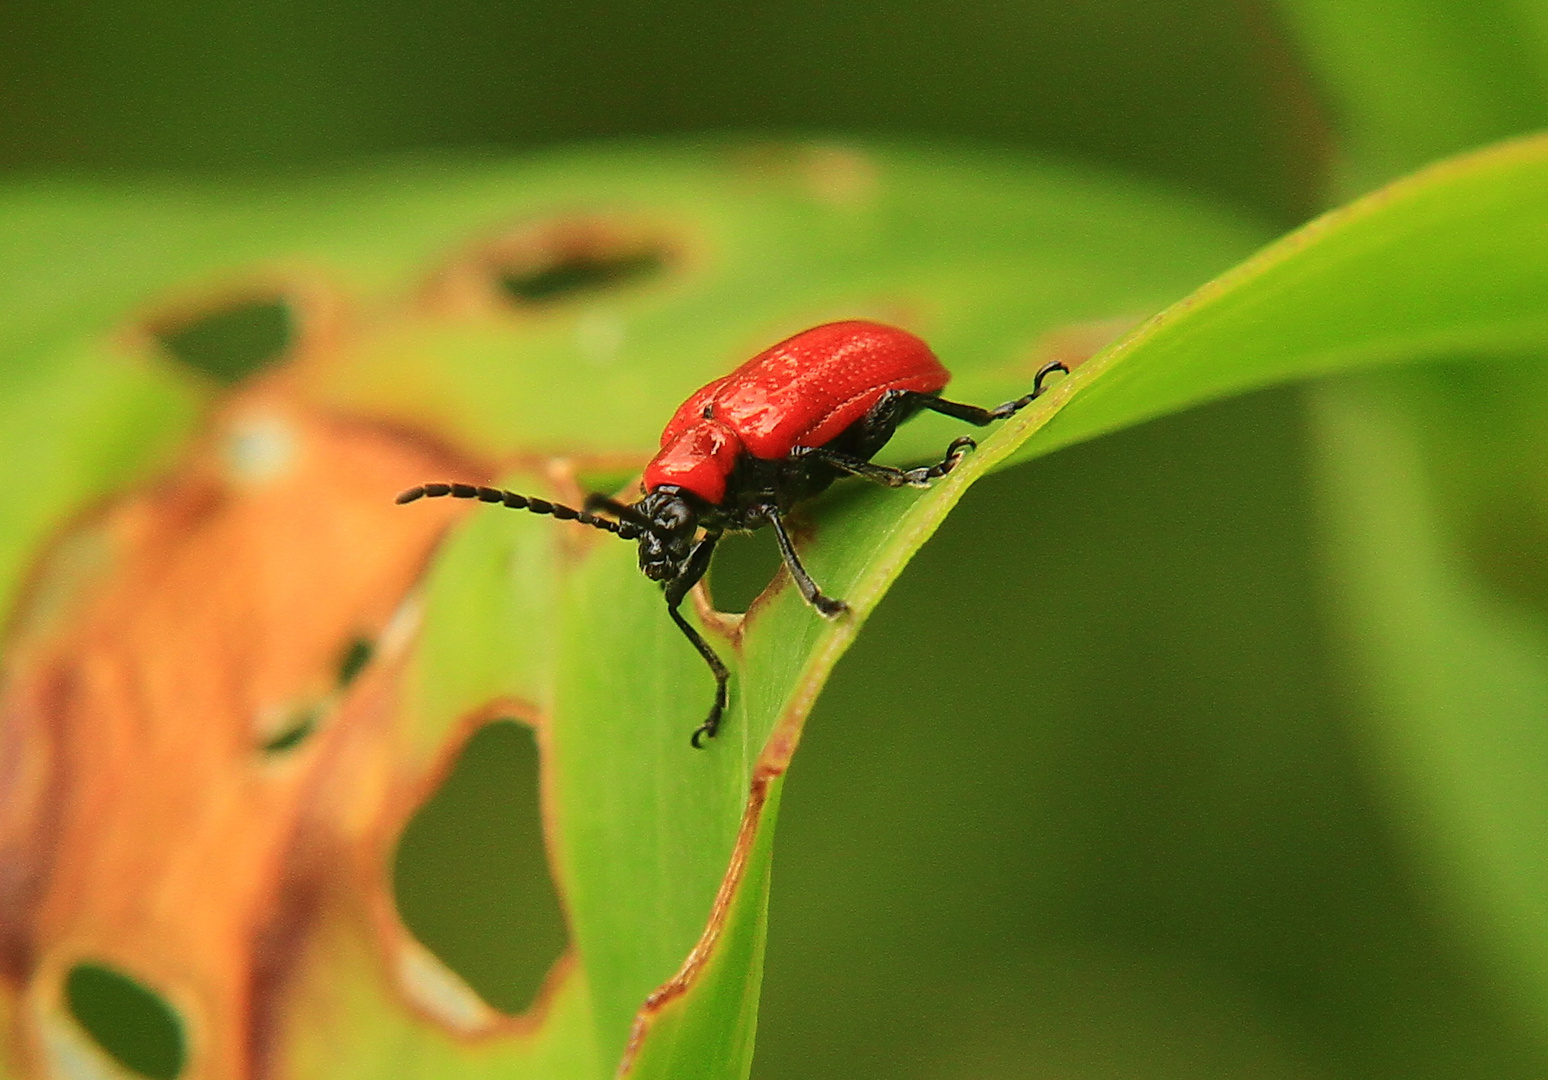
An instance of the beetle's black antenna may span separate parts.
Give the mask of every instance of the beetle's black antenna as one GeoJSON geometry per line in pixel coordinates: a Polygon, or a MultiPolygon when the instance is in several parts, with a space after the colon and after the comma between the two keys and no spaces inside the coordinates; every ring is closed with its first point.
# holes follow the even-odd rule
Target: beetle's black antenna
{"type": "Polygon", "coordinates": [[[613,515],[621,521],[633,525],[643,532],[660,532],[658,525],[629,505],[597,493],[591,493],[586,498],[584,503],[585,509],[589,512],[601,510],[613,515]]]}
{"type": "Polygon", "coordinates": [[[562,520],[572,520],[616,535],[625,540],[636,540],[644,530],[631,521],[615,521],[564,505],[502,489],[461,483],[430,483],[411,488],[399,494],[395,500],[398,505],[410,503],[422,498],[450,497],[476,500],[513,509],[524,509],[533,513],[550,515],[562,520]]]}

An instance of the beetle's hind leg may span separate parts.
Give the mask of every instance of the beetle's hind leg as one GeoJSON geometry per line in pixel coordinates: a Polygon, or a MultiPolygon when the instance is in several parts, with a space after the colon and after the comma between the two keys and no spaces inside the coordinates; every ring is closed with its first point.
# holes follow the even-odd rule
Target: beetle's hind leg
{"type": "Polygon", "coordinates": [[[762,509],[763,516],[773,528],[782,557],[804,600],[825,617],[835,618],[849,610],[846,602],[823,594],[799,560],[777,507],[771,504],[765,504],[762,509]]]}
{"type": "Polygon", "coordinates": [[[1061,361],[1052,361],[1041,367],[1035,376],[1033,390],[1028,394],[990,409],[972,405],[950,401],[929,395],[919,395],[918,406],[980,426],[1010,417],[1041,396],[1046,391],[1045,380],[1054,373],[1069,374],[1069,368],[1061,361]]]}

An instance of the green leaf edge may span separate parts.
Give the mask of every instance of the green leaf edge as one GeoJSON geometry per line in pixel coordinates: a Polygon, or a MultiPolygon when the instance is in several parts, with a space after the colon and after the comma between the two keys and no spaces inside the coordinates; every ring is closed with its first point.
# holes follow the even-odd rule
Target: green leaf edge
{"type": "MultiPolygon", "coordinates": [[[[1117,421],[1084,415],[1082,390],[1115,371],[1125,371],[1234,296],[1286,264],[1364,222],[1455,181],[1473,179],[1522,165],[1539,167],[1543,191],[1548,191],[1548,133],[1513,140],[1436,163],[1308,222],[1159,313],[1079,367],[1033,407],[1010,419],[955,471],[912,503],[848,593],[853,615],[828,628],[782,708],[754,768],[753,792],[734,854],[703,935],[680,970],[650,997],[638,1014],[618,1076],[691,1075],[692,1062],[679,1061],[670,1050],[684,1040],[676,1029],[689,1022],[690,1008],[714,966],[716,945],[727,938],[726,922],[755,908],[759,922],[765,917],[768,865],[752,865],[759,854],[768,862],[782,778],[798,746],[809,713],[833,669],[887,589],[975,481],[991,472],[1139,422],[1248,390],[1378,363],[1435,358],[1462,344],[1451,340],[1419,342],[1415,354],[1405,355],[1379,350],[1349,350],[1329,356],[1313,352],[1298,368],[1267,367],[1245,377],[1206,380],[1193,394],[1176,395],[1157,406],[1135,408],[1117,421]],[[767,784],[767,797],[758,805],[762,785],[767,784]]],[[[1537,336],[1508,339],[1505,348],[1548,344],[1548,295],[1544,295],[1537,336]]],[[[703,1075],[746,1075],[751,1063],[751,1025],[743,1025],[745,1044],[733,1060],[740,1072],[719,1069],[703,1075]]]]}

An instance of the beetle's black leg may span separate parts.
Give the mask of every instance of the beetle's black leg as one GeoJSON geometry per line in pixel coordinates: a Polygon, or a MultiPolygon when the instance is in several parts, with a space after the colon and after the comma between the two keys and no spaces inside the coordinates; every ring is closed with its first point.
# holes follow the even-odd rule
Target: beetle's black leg
{"type": "Polygon", "coordinates": [[[919,395],[918,403],[920,407],[980,426],[1010,417],[1041,396],[1046,390],[1044,383],[1048,376],[1056,372],[1068,374],[1069,368],[1061,361],[1051,361],[1043,366],[1036,374],[1032,391],[1028,394],[990,409],[951,401],[928,395],[919,395]]]}
{"type": "Polygon", "coordinates": [[[880,465],[826,448],[798,448],[791,456],[820,461],[836,469],[894,488],[906,486],[927,488],[932,480],[945,476],[953,470],[969,450],[975,449],[977,444],[971,437],[963,436],[951,442],[941,462],[932,466],[903,470],[880,465]]]}
{"type": "Polygon", "coordinates": [[[876,464],[854,456],[822,447],[798,447],[790,453],[792,458],[819,461],[837,470],[895,488],[909,485],[909,481],[906,473],[902,470],[876,464]]]}
{"type": "Polygon", "coordinates": [[[778,507],[767,503],[763,508],[763,515],[772,527],[783,559],[803,598],[821,614],[829,618],[835,618],[848,610],[848,605],[841,600],[824,595],[801,564],[783,523],[778,507]]]}
{"type": "Polygon", "coordinates": [[[683,563],[678,575],[666,583],[664,590],[670,617],[709,666],[716,681],[715,698],[707,718],[692,734],[691,743],[696,748],[703,748],[703,739],[715,737],[728,699],[729,671],[717,653],[679,612],[679,605],[707,570],[715,546],[721,536],[720,532],[708,532],[695,545],[683,563]]]}
{"type": "Polygon", "coordinates": [[[676,607],[702,578],[707,571],[715,547],[722,534],[719,530],[706,532],[695,544],[678,568],[676,575],[664,584],[664,590],[669,606],[676,607]]]}
{"type": "Polygon", "coordinates": [[[976,449],[977,444],[971,437],[962,436],[955,439],[950,443],[942,460],[935,465],[907,470],[906,475],[911,486],[927,487],[931,481],[945,476],[953,471],[970,450],[976,449]]]}
{"type": "Polygon", "coordinates": [[[699,652],[712,671],[716,680],[715,698],[708,715],[702,724],[693,732],[690,741],[695,748],[703,749],[702,739],[716,736],[727,703],[729,671],[714,650],[684,618],[677,606],[668,606],[669,614],[678,627],[699,652]]]}

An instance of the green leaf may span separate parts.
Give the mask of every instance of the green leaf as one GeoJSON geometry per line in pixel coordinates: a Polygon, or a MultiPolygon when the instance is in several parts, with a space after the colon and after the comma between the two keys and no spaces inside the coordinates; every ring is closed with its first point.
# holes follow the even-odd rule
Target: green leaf
{"type": "MultiPolygon", "coordinates": [[[[798,542],[813,576],[854,610],[833,624],[814,617],[780,575],[742,620],[717,618],[705,629],[736,669],[725,731],[701,754],[686,744],[709,702],[709,676],[663,615],[659,592],[638,574],[630,547],[520,514],[478,511],[448,539],[422,590],[423,635],[407,679],[400,730],[407,753],[429,762],[492,702],[513,702],[540,730],[551,850],[576,949],[533,1029],[468,1044],[403,1009],[382,981],[360,926],[325,920],[288,1008],[289,1058],[303,1076],[482,1070],[499,1075],[595,1076],[626,1055],[631,1076],[743,1076],[750,1062],[775,814],[782,779],[813,699],[883,593],[971,483],[993,469],[1174,410],[1272,382],[1473,348],[1531,352],[1548,344],[1548,139],[1511,144],[1434,168],[1316,222],[1221,277],[1063,379],[1044,400],[993,431],[955,473],[925,493],[840,485],[796,516],[798,542]]],[[[310,267],[282,281],[313,326],[339,309],[307,299],[331,289],[379,312],[321,362],[296,367],[293,390],[324,407],[420,431],[510,468],[509,482],[550,494],[568,482],[564,466],[619,482],[648,454],[662,417],[693,387],[778,335],[836,315],[879,314],[921,329],[956,372],[953,395],[991,403],[1020,392],[1046,356],[1070,352],[1071,325],[1086,335],[1153,310],[1240,253],[1249,233],[1202,211],[1114,183],[1008,159],[826,148],[776,155],[644,147],[616,153],[587,152],[486,169],[432,168],[268,194],[149,205],[156,214],[182,215],[162,261],[131,289],[87,254],[78,268],[81,290],[143,304],[258,260],[310,267]],[[574,207],[609,206],[612,251],[653,242],[675,275],[544,312],[490,308],[462,286],[502,248],[502,224],[574,207]]],[[[422,963],[408,994],[447,1024],[476,1005],[452,975],[422,963]]],[[[901,432],[888,460],[931,457],[958,428],[927,417],[901,432]]],[[[151,219],[132,200],[104,198],[92,212],[142,243],[151,219]]],[[[75,316],[61,308],[20,319],[19,340],[37,340],[75,316]]],[[[122,307],[93,300],[90,334],[109,336],[122,307]]]]}
{"type": "Polygon", "coordinates": [[[1541,240],[1548,201],[1542,197],[1543,139],[1527,139],[1432,167],[1299,229],[1207,287],[1092,363],[1077,381],[1094,384],[1018,453],[1021,458],[1204,400],[1285,379],[1329,373],[1352,367],[1452,355],[1461,350],[1531,353],[1540,347],[1548,325],[1542,301],[1548,278],[1541,240]]]}
{"type": "Polygon", "coordinates": [[[0,482],[11,495],[0,501],[0,611],[10,611],[25,569],[60,522],[94,500],[165,466],[172,451],[188,434],[196,414],[195,396],[175,378],[78,342],[54,340],[38,346],[8,349],[0,374],[0,430],[4,430],[5,448],[0,460],[0,482]]]}
{"type": "Polygon", "coordinates": [[[1280,0],[1278,6],[1301,46],[1300,50],[1327,95],[1339,137],[1338,189],[1352,195],[1444,156],[1548,124],[1548,5],[1538,0],[1369,0],[1347,4],[1334,0],[1280,0]]]}
{"type": "Polygon", "coordinates": [[[1314,413],[1334,595],[1351,669],[1373,714],[1369,735],[1392,793],[1418,821],[1409,839],[1438,887],[1446,915],[1467,947],[1478,952],[1538,1031],[1548,1025],[1548,868],[1540,840],[1548,826],[1548,729],[1548,607],[1540,587],[1548,542],[1538,469],[1547,446],[1541,435],[1545,365],[1538,359],[1528,363],[1455,365],[1425,380],[1408,373],[1348,380],[1319,392],[1314,413]],[[1530,423],[1512,423],[1471,393],[1506,380],[1526,391],[1505,412],[1532,404],[1530,423]],[[1508,493],[1518,498],[1500,508],[1491,496],[1508,493]],[[1473,439],[1458,439],[1458,427],[1472,428],[1473,439]]]}
{"type": "MultiPolygon", "coordinates": [[[[961,489],[931,493],[870,491],[847,485],[796,521],[813,571],[857,612],[836,628],[817,620],[788,587],[776,587],[742,621],[739,662],[726,728],[704,753],[690,751],[687,740],[710,701],[707,671],[662,613],[659,591],[639,575],[631,548],[598,538],[552,594],[547,573],[514,584],[509,566],[563,565],[570,536],[524,515],[487,514],[456,536],[439,561],[425,601],[426,644],[415,678],[427,738],[491,697],[509,695],[551,706],[544,734],[557,831],[553,834],[561,884],[593,997],[604,1060],[618,1060],[634,1031],[639,1075],[744,1075],[751,1055],[769,865],[780,778],[810,702],[860,622],[961,489]],[[636,1024],[641,1003],[685,964],[682,980],[636,1024]],[[761,758],[768,801],[749,813],[745,802],[761,758]],[[484,668],[484,682],[468,680],[476,653],[519,659],[484,668]],[[557,680],[547,682],[526,657],[553,654],[557,680]]],[[[1109,322],[1143,310],[1163,279],[1179,282],[1179,260],[1196,265],[1220,249],[1218,226],[1183,225],[1173,207],[1144,200],[1119,207],[1101,185],[1074,186],[977,167],[975,180],[994,179],[968,199],[960,189],[966,178],[938,160],[925,169],[899,156],[882,156],[881,188],[921,201],[908,212],[875,213],[872,227],[813,243],[805,257],[770,255],[789,260],[799,315],[771,318],[763,309],[790,301],[755,287],[757,266],[739,267],[744,244],[770,244],[771,237],[719,242],[730,283],[703,282],[738,319],[674,325],[657,353],[649,322],[639,331],[646,368],[674,380],[668,392],[644,378],[613,388],[606,369],[558,386],[571,440],[634,438],[647,447],[661,416],[694,386],[756,347],[741,320],[796,329],[846,309],[803,299],[814,286],[839,297],[855,288],[831,277],[860,275],[870,296],[914,296],[936,312],[933,344],[952,360],[963,398],[999,401],[1018,391],[1052,348],[1069,348],[1060,325],[1109,322]],[[985,232],[958,209],[969,201],[997,227],[985,232]],[[573,420],[594,413],[609,418],[593,428],[573,420]]],[[[559,421],[479,367],[475,377],[433,370],[435,351],[403,349],[393,379],[368,391],[381,396],[411,384],[466,429],[507,440],[531,430],[560,439],[559,421]]],[[[891,458],[936,456],[957,429],[927,422],[902,434],[891,458]]],[[[576,372],[586,361],[570,338],[537,341],[543,371],[576,372]]],[[[327,386],[331,393],[355,395],[366,382],[346,372],[327,386]]],[[[509,485],[531,491],[538,476],[506,476],[509,485]]]]}
{"type": "MultiPolygon", "coordinates": [[[[34,380],[14,399],[20,419],[0,440],[50,434],[58,449],[37,462],[7,440],[7,458],[28,468],[3,490],[6,512],[30,517],[4,581],[14,589],[41,539],[98,500],[169,465],[180,440],[232,395],[273,393],[451,447],[521,489],[557,493],[572,468],[579,483],[620,484],[649,456],[663,419],[690,390],[776,338],[828,318],[869,315],[915,326],[949,360],[959,397],[995,402],[1019,394],[1051,355],[1077,360],[1248,250],[1257,232],[1212,210],[1111,178],[1004,155],[818,146],[642,145],[486,165],[422,164],[260,190],[36,186],[5,194],[0,219],[3,347],[34,380]],[[292,338],[273,366],[206,355],[242,312],[281,306],[292,338]],[[70,483],[71,471],[98,459],[124,463],[70,483]],[[179,408],[149,412],[142,383],[179,408]],[[76,352],[92,358],[83,377],[67,361],[76,352]]],[[[551,852],[574,946],[531,1018],[502,1024],[463,982],[411,942],[388,955],[349,907],[320,914],[287,991],[278,1056],[300,1076],[447,1073],[595,1077],[623,1056],[641,1003],[689,957],[720,894],[722,919],[680,996],[661,999],[658,1022],[639,1028],[638,1068],[735,1076],[750,1062],[778,775],[812,695],[869,608],[949,503],[911,493],[858,491],[850,484],[794,523],[816,571],[861,613],[834,630],[777,587],[750,613],[726,731],[702,754],[687,745],[708,704],[707,672],[662,614],[659,592],[638,574],[630,547],[520,514],[478,511],[448,538],[402,624],[422,626],[405,681],[395,737],[410,774],[432,772],[491,708],[535,723],[543,752],[551,852]],[[755,766],[776,723],[784,723],[758,816],[744,809],[755,766]],[[734,857],[742,872],[721,887],[734,857]]],[[[929,417],[901,432],[889,459],[935,457],[959,426],[929,417]]]]}
{"type": "MultiPolygon", "coordinates": [[[[962,468],[921,496],[848,489],[836,494],[816,510],[822,526],[803,553],[815,577],[855,606],[855,622],[819,626],[785,588],[744,627],[738,727],[765,731],[765,715],[778,714],[764,764],[780,769],[789,758],[811,699],[866,613],[968,485],[992,468],[1177,409],[1272,382],[1373,364],[1442,356],[1465,346],[1533,352],[1548,343],[1548,192],[1548,138],[1511,144],[1433,168],[1307,226],[1196,293],[1086,365],[1050,395],[1043,409],[1031,409],[1004,424],[962,468]]],[[[678,1028],[687,1018],[671,1016],[679,1069],[708,1046],[684,1045],[678,1028]]],[[[651,676],[648,666],[619,681],[612,701],[623,701],[630,686],[651,676]]],[[[610,792],[628,781],[622,768],[602,784],[610,792]]],[[[588,761],[616,740],[588,742],[588,761]]],[[[667,763],[652,761],[650,775],[667,763]]],[[[618,588],[627,588],[620,565],[618,588]]]]}
{"type": "MultiPolygon", "coordinates": [[[[1539,852],[1546,811],[1540,796],[1548,775],[1540,734],[1548,675],[1543,659],[1548,512],[1539,478],[1547,448],[1540,419],[1548,397],[1541,349],[1524,361],[1459,361],[1517,351],[1487,337],[1453,345],[1454,363],[1431,371],[1398,371],[1334,384],[1319,391],[1313,415],[1324,500],[1332,614],[1366,710],[1369,745],[1385,767],[1399,819],[1444,905],[1449,926],[1513,993],[1518,1009],[1537,1032],[1548,1024],[1548,925],[1543,924],[1545,868],[1539,852]]],[[[1338,109],[1345,187],[1368,185],[1432,155],[1548,123],[1548,6],[1538,0],[1500,0],[1480,5],[1428,0],[1359,5],[1289,0],[1281,4],[1338,109]]],[[[1478,265],[1478,281],[1492,285],[1494,267],[1478,265]]]]}

